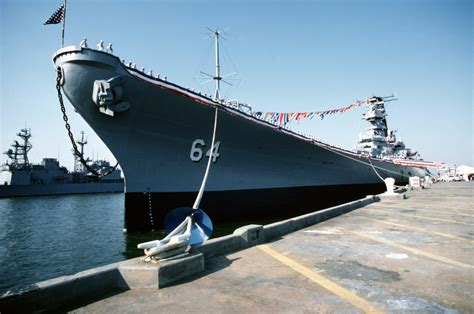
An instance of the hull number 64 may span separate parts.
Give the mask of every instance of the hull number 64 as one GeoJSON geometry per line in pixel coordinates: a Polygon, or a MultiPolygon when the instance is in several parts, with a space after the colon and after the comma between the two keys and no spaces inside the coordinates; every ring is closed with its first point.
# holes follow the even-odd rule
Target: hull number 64
{"type": "MultiPolygon", "coordinates": [[[[204,155],[203,149],[206,145],[203,139],[197,139],[193,141],[191,148],[190,155],[190,159],[194,162],[199,162],[203,157],[203,153],[204,155]]],[[[220,141],[216,141],[214,144],[214,148],[211,154],[211,149],[207,150],[206,155],[208,157],[212,157],[212,161],[215,163],[220,156],[219,150],[220,146],[220,141]]]]}

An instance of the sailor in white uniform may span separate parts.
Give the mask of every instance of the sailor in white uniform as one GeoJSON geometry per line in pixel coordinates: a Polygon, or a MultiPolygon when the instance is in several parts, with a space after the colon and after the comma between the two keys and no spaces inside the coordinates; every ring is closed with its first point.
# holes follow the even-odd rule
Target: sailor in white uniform
{"type": "Polygon", "coordinates": [[[82,41],[80,43],[80,47],[86,48],[88,47],[87,42],[87,38],[84,37],[82,41]]]}

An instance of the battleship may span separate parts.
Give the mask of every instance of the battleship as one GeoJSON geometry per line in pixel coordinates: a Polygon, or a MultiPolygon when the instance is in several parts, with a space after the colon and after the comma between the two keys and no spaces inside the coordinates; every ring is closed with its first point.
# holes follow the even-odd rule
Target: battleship
{"type": "Polygon", "coordinates": [[[80,45],[61,48],[52,56],[57,75],[58,96],[61,102],[63,92],[74,108],[95,131],[120,163],[125,179],[125,230],[131,232],[161,229],[165,215],[174,208],[192,206],[200,188],[208,161],[212,165],[201,205],[215,222],[230,222],[240,219],[266,218],[280,215],[293,216],[385,191],[384,178],[391,177],[399,184],[406,184],[411,176],[425,177],[429,172],[417,152],[406,148],[387,127],[384,97],[372,97],[364,101],[368,107],[365,117],[370,126],[359,141],[357,152],[333,146],[257,117],[249,105],[222,99],[220,94],[219,31],[214,31],[216,54],[215,95],[208,95],[183,87],[153,73],[137,69],[136,65],[120,59],[100,44],[97,49],[88,48],[84,40],[80,45]],[[213,134],[216,142],[210,151],[213,134]]]}
{"type": "MultiPolygon", "coordinates": [[[[4,152],[9,158],[5,164],[3,164],[0,170],[0,198],[24,196],[56,195],[67,194],[113,193],[124,191],[124,184],[120,169],[114,169],[107,160],[97,160],[93,161],[88,158],[89,167],[97,172],[111,173],[99,179],[89,173],[76,157],[75,160],[74,172],[69,172],[66,167],[60,166],[58,159],[52,158],[43,158],[41,164],[33,164],[29,162],[28,153],[32,148],[32,144],[29,140],[32,135],[30,129],[24,128],[17,135],[21,141],[16,140],[11,144],[11,148],[4,152]]],[[[84,147],[87,143],[82,132],[82,135],[78,142],[81,148],[82,155],[84,152],[84,147]]]]}

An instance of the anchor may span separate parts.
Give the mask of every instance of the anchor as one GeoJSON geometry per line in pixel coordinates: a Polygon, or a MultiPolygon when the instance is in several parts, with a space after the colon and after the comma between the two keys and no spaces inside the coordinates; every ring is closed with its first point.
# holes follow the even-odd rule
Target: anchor
{"type": "MultiPolygon", "coordinates": [[[[197,196],[194,204],[192,208],[188,207],[177,208],[169,212],[165,218],[165,227],[169,235],[161,240],[156,240],[138,244],[137,248],[144,250],[145,256],[141,261],[148,262],[154,262],[161,261],[183,257],[187,255],[191,246],[203,243],[211,236],[213,228],[212,222],[209,217],[199,206],[206,186],[212,158],[210,157],[208,161],[205,173],[197,196]]],[[[216,106],[215,110],[213,136],[212,137],[211,152],[213,151],[215,143],[215,138],[217,126],[218,109],[216,106]]]]}
{"type": "Polygon", "coordinates": [[[168,235],[163,239],[138,244],[138,248],[144,250],[145,256],[141,261],[149,262],[153,262],[179,258],[187,255],[191,246],[199,244],[207,240],[212,233],[213,227],[212,223],[208,215],[200,209],[197,210],[187,207],[173,209],[165,218],[165,225],[168,235]]]}

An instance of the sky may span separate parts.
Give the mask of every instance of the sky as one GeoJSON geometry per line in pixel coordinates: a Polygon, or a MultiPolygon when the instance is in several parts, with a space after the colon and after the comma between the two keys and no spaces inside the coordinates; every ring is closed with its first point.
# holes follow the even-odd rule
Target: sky
{"type": "MultiPolygon", "coordinates": [[[[421,0],[249,1],[157,1],[67,0],[65,45],[78,45],[84,36],[92,48],[101,40],[113,43],[114,53],[121,58],[167,76],[169,81],[207,93],[213,93],[214,83],[203,84],[198,71],[213,73],[213,44],[207,29],[223,28],[227,34],[221,44],[222,74],[238,72],[231,77],[232,88],[224,85],[223,96],[251,105],[254,111],[300,112],[329,110],[346,106],[374,95],[381,96],[395,95],[398,100],[386,105],[388,124],[391,129],[396,129],[407,147],[417,150],[425,160],[461,165],[474,165],[473,146],[473,5],[471,1],[451,0],[421,0]]],[[[61,44],[61,25],[42,25],[63,2],[55,0],[0,0],[0,150],[6,151],[18,131],[26,126],[32,130],[30,161],[38,164],[44,156],[58,158],[62,164],[71,169],[73,165],[71,146],[64,127],[55,89],[55,73],[51,57],[61,44]]],[[[312,134],[318,139],[352,150],[360,134],[369,125],[362,119],[363,107],[340,114],[293,125],[292,129],[312,134]]],[[[89,142],[86,148],[86,156],[114,161],[114,157],[68,102],[66,106],[76,139],[84,130],[89,142]]]]}

